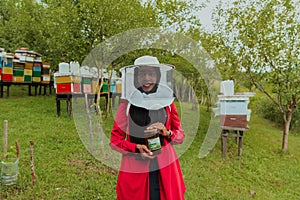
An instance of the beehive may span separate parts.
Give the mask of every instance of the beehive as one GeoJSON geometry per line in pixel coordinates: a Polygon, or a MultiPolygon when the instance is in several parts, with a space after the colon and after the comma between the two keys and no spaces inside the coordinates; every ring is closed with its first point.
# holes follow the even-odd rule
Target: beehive
{"type": "Polygon", "coordinates": [[[91,94],[92,92],[92,76],[90,75],[82,75],[82,90],[83,90],[82,92],[87,94],[91,94]]]}
{"type": "Polygon", "coordinates": [[[24,81],[24,71],[25,63],[19,62],[14,62],[13,65],[13,82],[18,83],[23,83],[24,81]]]}
{"type": "Polygon", "coordinates": [[[91,84],[92,86],[92,94],[97,94],[99,89],[99,86],[98,77],[93,77],[92,80],[91,84]]]}
{"type": "Polygon", "coordinates": [[[214,110],[216,116],[220,116],[220,126],[223,127],[229,127],[241,129],[248,129],[248,123],[246,122],[250,121],[250,117],[251,111],[248,107],[249,101],[250,103],[249,98],[254,96],[256,94],[254,93],[248,92],[238,93],[234,93],[233,90],[234,85],[227,81],[225,82],[221,82],[221,93],[218,97],[217,107],[212,109],[214,110]]]}
{"type": "Polygon", "coordinates": [[[34,62],[33,65],[32,80],[32,82],[39,82],[37,83],[41,82],[42,64],[41,62],[34,62]]]}
{"type": "Polygon", "coordinates": [[[45,84],[49,84],[51,79],[50,67],[50,63],[46,62],[42,62],[42,66],[41,77],[41,83],[45,84]]]}
{"type": "Polygon", "coordinates": [[[21,48],[16,50],[15,51],[15,55],[19,58],[20,62],[24,62],[25,63],[26,62],[26,58],[28,53],[28,48],[21,48]]]}
{"type": "MultiPolygon", "coordinates": [[[[80,73],[82,78],[81,80],[82,86],[82,92],[86,94],[91,94],[93,92],[92,87],[92,81],[93,77],[88,66],[83,66],[79,68],[80,73]]],[[[77,69],[76,64],[73,64],[73,69],[74,67],[76,71],[77,69]]]]}
{"type": "Polygon", "coordinates": [[[2,78],[1,76],[2,82],[13,82],[13,55],[11,54],[6,54],[4,58],[3,56],[3,61],[2,74],[2,78]]]}
{"type": "Polygon", "coordinates": [[[77,75],[73,75],[70,73],[55,73],[54,76],[55,81],[54,79],[57,94],[66,94],[77,93],[81,93],[81,77],[77,75]]]}

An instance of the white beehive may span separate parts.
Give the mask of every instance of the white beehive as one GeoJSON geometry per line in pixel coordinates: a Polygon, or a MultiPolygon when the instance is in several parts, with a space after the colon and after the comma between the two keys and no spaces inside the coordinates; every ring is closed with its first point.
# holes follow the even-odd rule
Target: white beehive
{"type": "Polygon", "coordinates": [[[240,128],[244,128],[247,129],[248,127],[247,122],[250,121],[250,117],[251,111],[248,107],[249,101],[250,103],[249,98],[254,96],[256,94],[254,93],[249,92],[239,93],[235,93],[231,90],[234,88],[233,81],[223,81],[225,82],[221,82],[221,93],[218,97],[217,107],[212,109],[214,110],[215,116],[220,116],[220,120],[221,126],[226,127],[240,128]]]}
{"type": "Polygon", "coordinates": [[[70,72],[74,74],[79,74],[79,68],[80,66],[78,62],[76,61],[77,62],[71,61],[70,64],[70,72]]]}
{"type": "Polygon", "coordinates": [[[69,73],[70,72],[70,68],[69,63],[61,62],[63,63],[59,63],[59,73],[62,73],[60,74],[65,73],[69,73]]]}

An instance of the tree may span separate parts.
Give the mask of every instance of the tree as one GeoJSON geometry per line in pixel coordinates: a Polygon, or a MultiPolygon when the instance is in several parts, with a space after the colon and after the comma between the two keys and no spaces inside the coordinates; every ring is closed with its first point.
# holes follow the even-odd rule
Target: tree
{"type": "Polygon", "coordinates": [[[158,20],[161,25],[164,29],[171,29],[172,31],[181,32],[185,32],[192,27],[196,27],[200,26],[200,22],[194,14],[195,13],[205,6],[205,2],[207,2],[207,0],[200,3],[201,2],[196,2],[192,0],[180,0],[176,1],[170,0],[148,0],[148,1],[154,7],[157,14],[158,20]]]}
{"type": "Polygon", "coordinates": [[[218,58],[218,65],[230,66],[233,70],[242,72],[243,76],[249,80],[272,101],[277,105],[282,115],[284,127],[283,131],[282,150],[286,151],[288,148],[288,138],[291,121],[300,101],[300,55],[299,51],[300,47],[300,40],[299,36],[300,24],[300,15],[297,9],[297,1],[287,0],[273,0],[251,1],[241,0],[243,1],[235,1],[232,6],[225,9],[221,7],[218,8],[215,20],[215,30],[213,33],[215,40],[216,47],[215,52],[219,52],[218,55],[224,55],[218,58]]]}
{"type": "Polygon", "coordinates": [[[74,60],[81,62],[84,58],[95,46],[111,36],[130,29],[145,27],[158,27],[159,25],[156,14],[151,6],[143,5],[137,0],[129,0],[121,1],[113,0],[109,1],[101,0],[63,0],[59,1],[51,0],[43,0],[39,1],[33,0],[4,0],[0,2],[1,11],[0,9],[0,36],[1,46],[8,50],[13,51],[17,48],[21,47],[25,47],[43,54],[45,58],[55,66],[60,62],[64,61],[68,62],[74,60]]]}
{"type": "MultiPolygon", "coordinates": [[[[0,33],[1,46],[5,48],[8,51],[13,51],[18,48],[23,47],[35,47],[42,44],[44,41],[40,40],[41,36],[41,25],[40,21],[42,14],[41,6],[33,0],[25,0],[21,1],[13,0],[4,0],[0,2],[1,11],[0,9],[0,18],[1,24],[0,29],[0,33]]],[[[34,50],[38,50],[34,48],[34,50]]]]}
{"type": "Polygon", "coordinates": [[[101,42],[114,35],[130,29],[151,26],[159,26],[157,22],[155,13],[151,7],[143,7],[140,2],[136,0],[117,1],[117,0],[108,1],[100,0],[90,0],[72,1],[66,0],[57,2],[57,1],[48,0],[43,2],[48,6],[45,6],[45,11],[49,17],[44,19],[47,24],[48,33],[51,37],[49,39],[50,50],[55,54],[60,57],[61,61],[68,61],[75,59],[81,63],[86,55],[101,42]]]}
{"type": "Polygon", "coordinates": [[[22,47],[26,47],[37,52],[41,53],[46,60],[50,61],[52,67],[63,61],[68,62],[74,60],[81,62],[88,53],[100,43],[112,36],[125,31],[138,28],[149,27],[160,27],[167,28],[174,25],[180,30],[184,29],[185,22],[192,24],[196,22],[193,16],[187,14],[193,8],[191,2],[193,1],[174,1],[170,0],[158,1],[150,0],[146,1],[134,0],[126,0],[122,1],[116,0],[62,0],[58,1],[54,0],[1,0],[0,3],[0,36],[1,46],[8,50],[13,51],[17,48],[22,47]]]}

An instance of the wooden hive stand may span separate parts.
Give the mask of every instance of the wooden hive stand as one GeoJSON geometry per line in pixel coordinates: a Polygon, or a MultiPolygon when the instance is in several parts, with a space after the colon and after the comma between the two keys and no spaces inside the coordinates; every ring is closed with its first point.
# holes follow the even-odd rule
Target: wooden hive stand
{"type": "Polygon", "coordinates": [[[243,135],[244,131],[246,131],[250,129],[248,128],[237,128],[233,127],[221,126],[222,130],[221,135],[221,146],[222,156],[225,157],[226,157],[227,147],[227,137],[231,137],[235,138],[238,146],[238,156],[241,156],[242,154],[243,135]]]}

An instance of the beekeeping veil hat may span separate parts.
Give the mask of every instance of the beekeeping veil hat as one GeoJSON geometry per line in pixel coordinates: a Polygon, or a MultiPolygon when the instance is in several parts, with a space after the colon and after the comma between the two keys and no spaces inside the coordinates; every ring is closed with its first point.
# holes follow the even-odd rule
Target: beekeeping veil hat
{"type": "Polygon", "coordinates": [[[122,76],[122,94],[121,98],[128,100],[130,104],[150,110],[156,110],[170,105],[174,100],[174,94],[172,89],[172,71],[175,66],[165,64],[161,64],[156,57],[150,56],[143,56],[136,59],[133,65],[127,66],[120,69],[122,76]],[[136,75],[138,68],[144,66],[154,67],[159,71],[157,79],[158,80],[157,84],[157,88],[155,92],[145,93],[139,90],[136,85],[136,75]]]}

